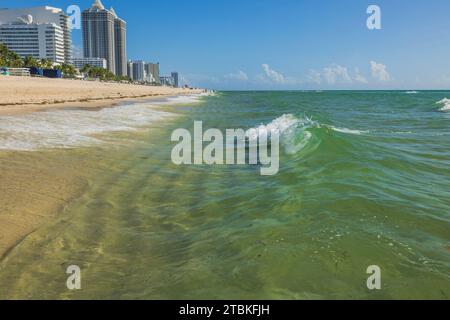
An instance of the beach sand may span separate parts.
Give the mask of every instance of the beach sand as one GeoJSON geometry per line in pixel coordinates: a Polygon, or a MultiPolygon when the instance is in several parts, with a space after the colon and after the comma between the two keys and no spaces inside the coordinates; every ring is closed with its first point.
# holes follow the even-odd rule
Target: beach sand
{"type": "Polygon", "coordinates": [[[141,85],[110,83],[95,81],[88,81],[61,79],[35,78],[29,77],[14,77],[0,76],[0,115],[12,115],[66,107],[77,107],[96,108],[110,106],[121,102],[155,98],[166,96],[194,94],[199,93],[203,90],[194,90],[177,88],[145,86],[141,85]]]}

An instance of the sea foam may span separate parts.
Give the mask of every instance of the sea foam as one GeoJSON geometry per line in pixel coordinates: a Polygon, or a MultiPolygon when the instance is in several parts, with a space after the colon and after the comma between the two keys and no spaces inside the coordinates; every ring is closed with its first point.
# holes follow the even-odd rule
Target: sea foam
{"type": "Polygon", "coordinates": [[[261,124],[260,126],[249,129],[246,133],[247,136],[250,141],[255,140],[263,136],[270,137],[271,133],[276,132],[280,135],[280,141],[287,153],[292,154],[296,153],[303,149],[308,143],[312,137],[312,134],[306,130],[318,126],[318,123],[307,117],[298,118],[291,114],[285,114],[280,117],[267,124],[261,124]]]}
{"type": "Polygon", "coordinates": [[[440,109],[440,111],[444,111],[445,112],[450,111],[450,99],[446,98],[445,98],[441,100],[436,103],[444,106],[440,109]]]}
{"type": "Polygon", "coordinates": [[[140,104],[125,105],[93,111],[86,109],[66,109],[41,112],[17,116],[0,116],[0,150],[33,151],[42,149],[69,148],[97,144],[108,139],[100,134],[111,132],[132,131],[164,118],[174,117],[174,114],[153,109],[150,105],[144,103],[140,104]]]}
{"type": "Polygon", "coordinates": [[[366,133],[369,133],[369,131],[357,130],[345,128],[341,128],[332,126],[330,126],[331,129],[337,132],[348,134],[352,134],[359,135],[366,133]]]}

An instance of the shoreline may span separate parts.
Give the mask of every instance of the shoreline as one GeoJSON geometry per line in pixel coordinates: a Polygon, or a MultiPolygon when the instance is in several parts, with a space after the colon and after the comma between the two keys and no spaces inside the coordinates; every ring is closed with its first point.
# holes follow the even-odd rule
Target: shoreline
{"type": "MultiPolygon", "coordinates": [[[[29,151],[11,150],[0,150],[0,169],[2,173],[0,180],[0,263],[7,259],[8,255],[30,235],[47,226],[57,219],[78,199],[83,195],[98,175],[104,174],[106,164],[98,164],[92,165],[92,159],[103,156],[103,150],[89,147],[79,147],[64,149],[59,148],[48,150],[29,151]]],[[[0,116],[10,116],[21,117],[32,113],[53,110],[72,108],[93,112],[125,104],[131,104],[172,97],[198,94],[202,90],[178,90],[178,93],[172,92],[165,94],[153,94],[136,97],[124,97],[120,99],[103,98],[98,100],[86,101],[82,103],[72,102],[38,105],[33,104],[17,106],[5,109],[0,105],[0,116]]],[[[116,150],[111,153],[121,155],[116,150]]]]}
{"type": "Polygon", "coordinates": [[[117,105],[121,103],[145,101],[173,96],[186,95],[193,95],[202,93],[203,89],[190,89],[163,87],[157,87],[129,84],[62,79],[50,79],[18,77],[9,76],[7,77],[0,77],[0,116],[8,116],[21,115],[35,112],[75,107],[78,108],[95,109],[108,107],[117,105]]]}

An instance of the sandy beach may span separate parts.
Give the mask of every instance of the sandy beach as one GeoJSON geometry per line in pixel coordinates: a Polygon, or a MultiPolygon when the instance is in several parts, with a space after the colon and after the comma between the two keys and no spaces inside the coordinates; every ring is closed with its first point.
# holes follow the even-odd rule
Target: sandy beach
{"type": "Polygon", "coordinates": [[[201,90],[194,90],[166,87],[157,87],[127,84],[109,83],[94,81],[68,80],[64,79],[55,79],[24,77],[0,77],[0,115],[7,115],[20,114],[56,108],[75,106],[76,107],[96,108],[110,106],[116,103],[130,100],[147,99],[155,98],[165,96],[193,94],[201,92],[201,90]]]}

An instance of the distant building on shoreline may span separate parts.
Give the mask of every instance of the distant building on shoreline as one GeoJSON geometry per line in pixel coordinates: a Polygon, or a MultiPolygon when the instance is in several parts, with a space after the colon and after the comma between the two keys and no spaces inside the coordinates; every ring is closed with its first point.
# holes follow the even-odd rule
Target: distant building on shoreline
{"type": "Polygon", "coordinates": [[[146,79],[145,62],[143,61],[132,61],[131,64],[131,79],[135,81],[142,82],[144,82],[146,79]]]}
{"type": "Polygon", "coordinates": [[[88,65],[92,67],[96,67],[100,68],[107,69],[107,63],[106,59],[100,58],[73,58],[73,64],[76,68],[80,70],[81,69],[86,65],[88,65]]]}
{"type": "Polygon", "coordinates": [[[130,61],[127,63],[129,76],[133,81],[142,82],[158,85],[160,84],[160,78],[159,63],[147,63],[141,60],[134,61],[130,61]]]}
{"type": "Polygon", "coordinates": [[[4,43],[10,50],[15,52],[23,58],[30,56],[36,59],[48,59],[58,64],[67,63],[71,63],[72,55],[72,48],[71,31],[69,22],[69,18],[62,9],[55,8],[47,6],[37,7],[11,9],[0,9],[0,43],[4,43]]]}
{"type": "Polygon", "coordinates": [[[174,78],[171,76],[160,76],[160,81],[161,85],[166,86],[174,87],[174,78]]]}
{"type": "Polygon", "coordinates": [[[89,9],[82,11],[83,49],[85,58],[103,58],[107,60],[107,69],[116,75],[125,76],[128,74],[127,67],[126,35],[126,22],[118,17],[114,9],[108,10],[104,7],[100,0],[96,0],[94,4],[89,9]]]}
{"type": "Polygon", "coordinates": [[[150,75],[152,79],[153,80],[149,82],[152,82],[159,85],[160,83],[160,68],[159,63],[146,63],[145,67],[147,75],[150,75]]]}
{"type": "Polygon", "coordinates": [[[171,76],[173,79],[173,86],[176,88],[180,87],[179,86],[179,76],[178,72],[173,72],[172,71],[171,76]]]}

